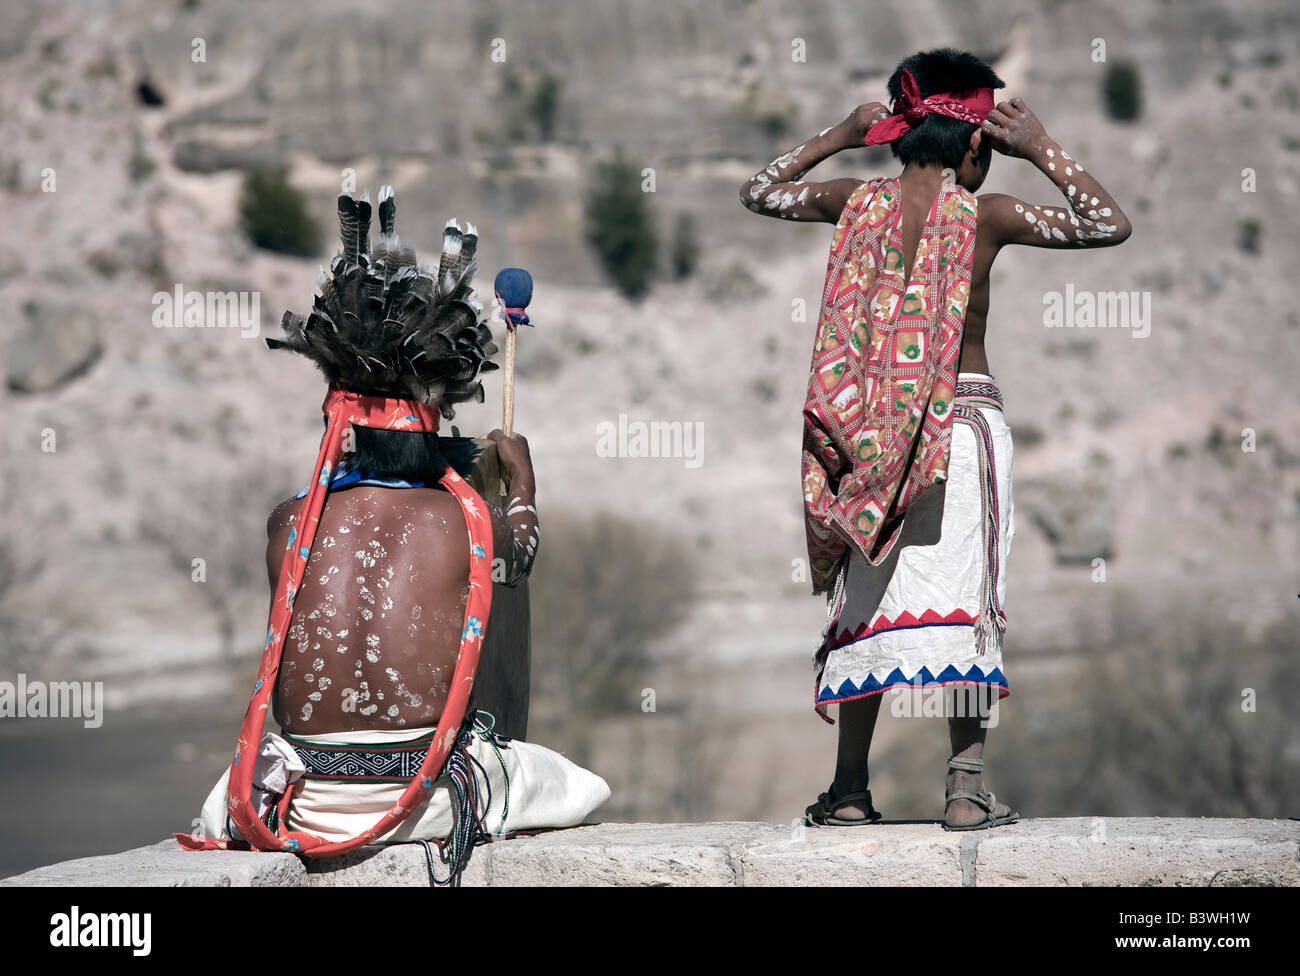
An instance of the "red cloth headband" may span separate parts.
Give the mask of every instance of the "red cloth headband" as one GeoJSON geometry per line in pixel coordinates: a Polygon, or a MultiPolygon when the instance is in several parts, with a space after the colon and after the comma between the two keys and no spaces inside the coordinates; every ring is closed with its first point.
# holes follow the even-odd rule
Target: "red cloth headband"
{"type": "Polygon", "coordinates": [[[939,114],[978,125],[984,122],[994,107],[993,88],[979,88],[964,92],[938,93],[924,98],[920,96],[919,88],[912,74],[904,68],[901,78],[902,95],[894,103],[892,115],[872,125],[863,142],[867,146],[890,143],[907,133],[926,115],[939,114]]]}

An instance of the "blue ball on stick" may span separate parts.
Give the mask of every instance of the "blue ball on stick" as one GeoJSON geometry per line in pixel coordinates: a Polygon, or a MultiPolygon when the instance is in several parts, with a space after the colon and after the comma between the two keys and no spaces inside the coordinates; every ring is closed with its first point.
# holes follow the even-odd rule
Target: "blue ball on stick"
{"type": "Polygon", "coordinates": [[[494,281],[494,291],[509,322],[514,325],[532,325],[525,311],[531,299],[533,292],[533,278],[527,270],[520,268],[503,268],[497,275],[494,281]]]}

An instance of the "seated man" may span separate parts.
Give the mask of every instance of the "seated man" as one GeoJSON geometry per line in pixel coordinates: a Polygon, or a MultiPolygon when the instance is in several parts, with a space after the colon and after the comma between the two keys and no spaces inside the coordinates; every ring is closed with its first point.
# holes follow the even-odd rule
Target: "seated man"
{"type": "Polygon", "coordinates": [[[438,275],[416,268],[414,252],[396,239],[391,188],[380,193],[381,233],[369,255],[369,202],[340,197],[343,247],[307,321],[286,313],[283,340],[267,342],[312,357],[331,382],[317,482],[275,508],[268,521],[267,569],[273,597],[267,652],[239,750],[255,740],[268,702],[283,735],[262,734],[251,780],[248,821],[228,771],[205,803],[197,836],[178,836],[186,847],[225,847],[229,841],[250,841],[256,847],[338,853],[361,842],[452,841],[443,856],[457,872],[478,835],[579,824],[610,795],[605,781],[552,751],[494,734],[492,715],[466,707],[494,578],[515,585],[529,574],[539,539],[533,470],[525,438],[492,431],[509,496],[505,510],[481,499],[451,467],[439,447],[438,416],[452,417],[454,403],[483,396],[478,375],[495,349],[470,287],[477,236],[449,221],[438,275]],[[432,771],[427,764],[440,750],[446,761],[432,771]]]}

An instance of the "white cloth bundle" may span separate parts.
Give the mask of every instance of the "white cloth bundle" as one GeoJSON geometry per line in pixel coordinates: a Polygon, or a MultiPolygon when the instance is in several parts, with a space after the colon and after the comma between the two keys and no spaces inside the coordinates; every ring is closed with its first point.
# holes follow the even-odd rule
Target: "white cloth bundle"
{"type": "MultiPolygon", "coordinates": [[[[514,739],[496,748],[483,736],[475,732],[466,750],[482,767],[477,771],[481,795],[486,796],[481,773],[485,771],[492,799],[482,819],[485,832],[503,834],[521,830],[579,825],[611,796],[605,780],[548,748],[514,739]]],[[[345,841],[374,825],[399,799],[407,784],[386,782],[362,783],[309,778],[302,782],[288,808],[287,828],[313,833],[331,842],[345,841]]],[[[379,839],[378,843],[445,840],[452,831],[455,794],[448,782],[441,780],[401,825],[379,839]]],[[[254,784],[294,783],[301,775],[303,766],[288,742],[276,734],[266,732],[260,742],[254,784]]],[[[297,737],[306,743],[326,745],[391,745],[429,735],[436,729],[431,728],[353,731],[297,737]]],[[[227,769],[204,802],[198,835],[229,840],[226,824],[227,769]]],[[[268,790],[265,804],[255,795],[261,815],[277,797],[268,790]]]]}

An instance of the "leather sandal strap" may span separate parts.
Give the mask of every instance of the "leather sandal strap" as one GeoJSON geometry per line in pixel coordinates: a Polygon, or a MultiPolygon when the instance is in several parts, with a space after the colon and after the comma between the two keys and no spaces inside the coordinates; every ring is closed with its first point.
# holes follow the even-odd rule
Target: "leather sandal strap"
{"type": "Polygon", "coordinates": [[[865,806],[866,810],[873,814],[877,812],[874,807],[870,790],[866,790],[847,794],[836,798],[832,804],[828,804],[827,809],[832,813],[847,805],[865,806]]]}
{"type": "Polygon", "coordinates": [[[861,818],[852,818],[867,823],[880,819],[882,815],[874,808],[870,790],[856,792],[833,798],[830,790],[819,795],[815,805],[816,809],[811,808],[806,813],[826,819],[836,817],[837,812],[843,807],[849,805],[856,805],[865,808],[865,815],[861,818]]]}
{"type": "Polygon", "coordinates": [[[949,758],[947,765],[949,770],[953,770],[969,772],[982,772],[984,768],[984,761],[981,759],[966,759],[953,756],[949,758]]]}
{"type": "Polygon", "coordinates": [[[995,807],[995,797],[990,793],[972,793],[964,791],[958,791],[946,796],[946,806],[959,799],[966,799],[976,804],[991,815],[995,807]]]}

